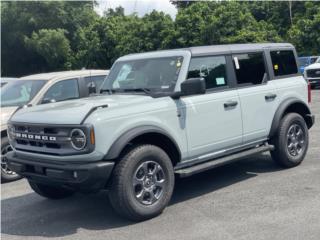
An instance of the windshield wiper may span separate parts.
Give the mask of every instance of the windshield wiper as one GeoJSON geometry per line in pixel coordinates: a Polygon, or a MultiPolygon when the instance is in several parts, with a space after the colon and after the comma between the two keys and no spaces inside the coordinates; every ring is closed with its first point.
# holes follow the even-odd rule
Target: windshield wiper
{"type": "Polygon", "coordinates": [[[151,91],[149,88],[131,88],[127,89],[123,89],[124,92],[133,92],[131,91],[136,92],[143,92],[149,95],[151,91]]]}
{"type": "Polygon", "coordinates": [[[130,88],[124,89],[118,88],[120,89],[102,89],[101,88],[100,93],[108,92],[110,95],[117,92],[143,92],[149,95],[150,95],[151,91],[150,89],[146,88],[130,88]]]}
{"type": "Polygon", "coordinates": [[[108,92],[110,96],[113,92],[114,93],[117,91],[115,89],[100,89],[100,93],[108,92]]]}

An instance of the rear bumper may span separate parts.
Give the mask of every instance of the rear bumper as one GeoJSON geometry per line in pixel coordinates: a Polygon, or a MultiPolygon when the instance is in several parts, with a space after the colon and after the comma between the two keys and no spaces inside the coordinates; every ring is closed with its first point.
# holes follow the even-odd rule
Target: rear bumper
{"type": "Polygon", "coordinates": [[[96,191],[105,187],[110,176],[115,162],[100,161],[92,163],[75,163],[47,161],[39,159],[28,159],[19,157],[14,151],[8,153],[7,156],[9,168],[28,179],[45,184],[62,186],[81,191],[96,191]]]}

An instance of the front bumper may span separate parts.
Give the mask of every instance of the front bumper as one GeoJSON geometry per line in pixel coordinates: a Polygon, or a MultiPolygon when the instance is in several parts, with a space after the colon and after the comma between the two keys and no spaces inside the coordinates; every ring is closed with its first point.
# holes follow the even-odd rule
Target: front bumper
{"type": "Polygon", "coordinates": [[[112,172],[114,166],[114,162],[105,161],[101,161],[86,163],[77,163],[50,161],[44,159],[20,157],[14,151],[7,153],[8,164],[10,169],[27,178],[28,179],[45,184],[52,185],[57,185],[80,191],[84,191],[86,192],[99,190],[105,187],[112,172]]]}

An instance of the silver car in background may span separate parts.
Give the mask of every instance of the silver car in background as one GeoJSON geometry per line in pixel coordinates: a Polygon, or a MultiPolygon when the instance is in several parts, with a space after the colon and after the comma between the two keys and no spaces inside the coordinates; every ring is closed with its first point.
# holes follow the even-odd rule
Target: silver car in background
{"type": "Polygon", "coordinates": [[[79,70],[77,71],[64,71],[60,72],[44,73],[26,76],[15,80],[9,80],[1,89],[1,181],[6,182],[15,180],[19,178],[17,174],[9,169],[6,162],[6,153],[12,150],[7,137],[7,121],[16,110],[20,107],[30,107],[36,105],[57,102],[86,97],[99,91],[100,86],[108,74],[109,70],[79,70]]]}

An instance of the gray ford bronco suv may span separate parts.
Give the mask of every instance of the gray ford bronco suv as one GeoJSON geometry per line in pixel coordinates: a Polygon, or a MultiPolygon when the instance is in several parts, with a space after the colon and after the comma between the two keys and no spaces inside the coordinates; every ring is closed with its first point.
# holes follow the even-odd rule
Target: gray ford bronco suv
{"type": "Polygon", "coordinates": [[[311,97],[307,82],[298,71],[296,51],[291,44],[239,44],[235,45],[205,46],[128,55],[120,58],[115,62],[108,77],[102,85],[100,95],[66,102],[46,104],[19,110],[10,119],[8,131],[10,142],[14,150],[7,155],[9,166],[16,172],[27,178],[32,189],[43,197],[54,199],[68,197],[76,191],[89,192],[108,189],[110,201],[116,211],[127,218],[138,221],[153,217],[161,213],[169,202],[174,189],[175,175],[185,177],[259,153],[270,151],[273,159],[283,167],[293,167],[302,163],[308,148],[308,130],[315,122],[308,106],[311,97]]]}

